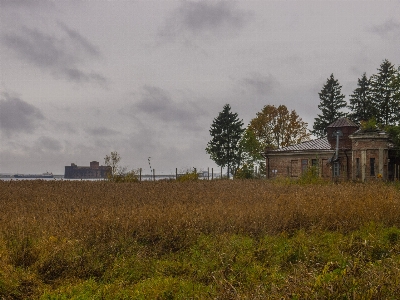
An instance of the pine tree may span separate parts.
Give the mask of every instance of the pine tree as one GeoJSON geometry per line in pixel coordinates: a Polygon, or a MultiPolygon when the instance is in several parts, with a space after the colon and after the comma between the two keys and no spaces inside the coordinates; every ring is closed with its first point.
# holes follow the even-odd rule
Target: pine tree
{"type": "Polygon", "coordinates": [[[393,125],[400,121],[400,106],[398,79],[399,73],[392,64],[386,59],[385,59],[378,70],[379,72],[371,77],[371,95],[373,100],[373,104],[376,109],[375,117],[378,123],[384,125],[393,125]]]}
{"type": "Polygon", "coordinates": [[[396,106],[394,108],[395,114],[397,110],[397,112],[398,120],[397,118],[398,123],[398,127],[400,127],[400,66],[399,66],[396,72],[395,77],[393,83],[394,88],[395,92],[394,99],[395,97],[395,105],[397,105],[397,109],[396,106]]]}
{"type": "Polygon", "coordinates": [[[238,166],[239,166],[241,158],[241,148],[239,144],[243,132],[244,132],[242,120],[239,120],[237,113],[232,113],[230,105],[226,104],[223,108],[223,111],[219,113],[218,117],[214,119],[213,123],[209,131],[212,138],[208,143],[206,151],[217,165],[223,167],[228,166],[228,178],[232,169],[234,174],[238,166]]]}
{"type": "Polygon", "coordinates": [[[346,114],[340,110],[346,106],[345,96],[341,94],[341,90],[342,86],[340,86],[338,80],[335,80],[333,74],[331,74],[330,78],[328,78],[326,83],[320,93],[319,92],[320,103],[317,107],[321,110],[322,114],[318,114],[318,116],[315,120],[312,133],[318,137],[322,137],[326,135],[326,130],[327,126],[334,122],[339,118],[344,117],[346,114]]]}
{"type": "Polygon", "coordinates": [[[358,79],[358,87],[354,90],[352,95],[351,95],[349,100],[350,104],[348,107],[351,111],[349,117],[353,122],[359,123],[362,121],[367,121],[374,117],[376,111],[373,105],[372,100],[370,88],[370,79],[367,78],[366,73],[364,73],[361,78],[358,79]]]}

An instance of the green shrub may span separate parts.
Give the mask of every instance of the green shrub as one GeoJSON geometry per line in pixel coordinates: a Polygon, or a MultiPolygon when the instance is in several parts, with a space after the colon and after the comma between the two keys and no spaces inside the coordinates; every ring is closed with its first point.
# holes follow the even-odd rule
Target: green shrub
{"type": "Polygon", "coordinates": [[[122,172],[114,175],[109,175],[108,178],[109,181],[121,183],[119,182],[139,182],[139,178],[136,171],[132,170],[132,171],[126,173],[122,172]]]}
{"type": "Polygon", "coordinates": [[[309,167],[301,176],[298,181],[298,183],[303,184],[310,184],[321,183],[325,182],[319,175],[317,167],[313,166],[311,167],[309,167]]]}
{"type": "Polygon", "coordinates": [[[199,174],[197,172],[193,171],[194,172],[189,172],[187,171],[186,173],[178,176],[177,181],[180,182],[191,181],[195,181],[199,179],[199,174]]]}
{"type": "Polygon", "coordinates": [[[254,170],[251,168],[246,164],[245,163],[242,167],[237,170],[234,178],[237,179],[252,179],[255,177],[254,170]]]}

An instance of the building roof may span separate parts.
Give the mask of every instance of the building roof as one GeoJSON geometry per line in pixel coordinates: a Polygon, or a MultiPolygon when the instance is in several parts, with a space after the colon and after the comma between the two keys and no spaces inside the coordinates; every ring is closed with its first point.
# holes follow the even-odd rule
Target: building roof
{"type": "Polygon", "coordinates": [[[278,152],[297,151],[319,150],[317,151],[325,150],[332,150],[330,143],[328,141],[327,137],[322,137],[324,138],[320,138],[313,140],[308,141],[294,145],[289,146],[282,148],[270,151],[274,153],[278,152]]]}
{"type": "Polygon", "coordinates": [[[328,128],[331,127],[360,127],[349,119],[345,117],[344,117],[337,120],[328,126],[328,128]]]}
{"type": "Polygon", "coordinates": [[[373,129],[369,130],[363,129],[359,129],[359,130],[353,133],[350,137],[351,138],[385,138],[385,139],[389,138],[389,135],[385,131],[378,129],[373,129]]]}
{"type": "MultiPolygon", "coordinates": [[[[283,148],[272,150],[266,152],[273,153],[291,152],[312,151],[329,151],[333,149],[327,137],[320,138],[289,146],[283,148]]],[[[349,119],[344,117],[337,120],[328,126],[328,128],[337,128],[350,127],[354,127],[358,128],[359,126],[349,119]]]]}

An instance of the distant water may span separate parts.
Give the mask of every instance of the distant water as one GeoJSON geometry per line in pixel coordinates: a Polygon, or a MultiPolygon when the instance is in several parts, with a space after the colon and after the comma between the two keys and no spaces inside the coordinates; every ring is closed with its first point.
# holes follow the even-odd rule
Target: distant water
{"type": "MultiPolygon", "coordinates": [[[[12,181],[29,180],[41,180],[50,181],[54,180],[58,181],[62,180],[67,181],[100,181],[105,180],[107,179],[95,178],[89,179],[85,178],[69,179],[64,178],[63,175],[54,175],[54,178],[23,178],[5,177],[8,175],[1,175],[0,173],[0,180],[7,181],[14,180],[12,181]]],[[[141,181],[152,181],[155,179],[156,181],[160,180],[173,179],[177,178],[175,174],[171,174],[167,175],[166,174],[160,175],[154,175],[156,176],[146,174],[142,174],[141,177],[141,181]]],[[[199,175],[199,179],[207,180],[209,178],[211,181],[212,176],[207,177],[209,176],[200,173],[199,175]]],[[[216,179],[220,177],[220,174],[218,174],[214,173],[214,177],[212,178],[216,179]]]]}
{"type": "Polygon", "coordinates": [[[97,181],[106,180],[104,179],[66,179],[62,177],[48,178],[18,178],[4,177],[0,177],[0,180],[7,181],[11,181],[11,180],[15,181],[30,180],[36,180],[53,181],[97,181]]]}

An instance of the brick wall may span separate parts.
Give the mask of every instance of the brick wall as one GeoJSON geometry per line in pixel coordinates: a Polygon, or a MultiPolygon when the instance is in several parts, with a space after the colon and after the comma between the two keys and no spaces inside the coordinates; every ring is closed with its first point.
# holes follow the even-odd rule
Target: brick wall
{"type": "Polygon", "coordinates": [[[353,173],[352,180],[365,181],[373,180],[380,177],[383,179],[388,179],[388,165],[389,161],[388,150],[388,137],[386,134],[378,132],[370,132],[352,136],[352,169],[353,173]]]}
{"type": "Polygon", "coordinates": [[[267,155],[266,163],[267,169],[267,173],[269,169],[269,178],[280,177],[298,178],[311,167],[314,167],[316,171],[319,176],[327,179],[331,177],[332,170],[330,164],[328,164],[328,160],[332,157],[334,152],[314,153],[276,153],[267,155]]]}

